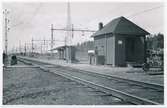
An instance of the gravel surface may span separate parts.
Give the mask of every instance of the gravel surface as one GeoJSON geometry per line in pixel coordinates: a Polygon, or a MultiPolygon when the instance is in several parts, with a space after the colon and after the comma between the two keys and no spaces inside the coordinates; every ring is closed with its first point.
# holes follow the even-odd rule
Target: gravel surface
{"type": "MultiPolygon", "coordinates": [[[[57,75],[48,72],[44,72],[41,70],[37,68],[32,68],[10,67],[12,68],[8,68],[4,69],[3,76],[3,104],[12,105],[18,104],[31,105],[122,105],[129,104],[129,103],[121,101],[120,99],[107,95],[104,93],[94,89],[85,86],[57,75]]],[[[20,65],[24,65],[21,63],[17,64],[20,65]]]]}
{"type": "MultiPolygon", "coordinates": [[[[74,69],[67,69],[71,71],[64,71],[62,70],[62,72],[60,71],[62,73],[66,73],[79,78],[83,79],[87,81],[94,82],[94,83],[102,85],[106,87],[110,87],[114,89],[119,90],[126,93],[147,99],[160,103],[163,103],[164,99],[163,100],[164,96],[164,92],[163,91],[155,90],[150,88],[139,86],[136,85],[132,83],[132,84],[122,81],[115,80],[109,77],[103,77],[96,74],[88,73],[87,73],[83,71],[80,72],[74,69]]],[[[53,69],[50,71],[54,72],[57,68],[53,69]]],[[[64,68],[60,68],[62,69],[63,69],[64,68]]]]}
{"type": "Polygon", "coordinates": [[[84,64],[66,63],[66,61],[55,59],[45,59],[39,58],[41,59],[28,57],[22,57],[24,58],[40,61],[52,64],[56,64],[59,65],[72,67],[78,69],[94,72],[95,72],[108,75],[112,75],[118,77],[125,78],[133,80],[140,81],[148,83],[153,83],[157,84],[164,85],[164,75],[149,75],[149,74],[145,72],[144,73],[142,69],[138,68],[119,67],[111,67],[104,65],[94,65],[84,64]]]}

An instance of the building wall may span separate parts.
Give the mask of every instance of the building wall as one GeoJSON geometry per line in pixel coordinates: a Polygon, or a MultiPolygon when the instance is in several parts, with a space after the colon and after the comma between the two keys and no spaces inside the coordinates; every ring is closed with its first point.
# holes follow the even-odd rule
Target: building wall
{"type": "MultiPolygon", "coordinates": [[[[94,43],[95,49],[97,49],[98,54],[100,61],[100,63],[103,63],[101,58],[104,56],[104,63],[108,65],[119,66],[126,66],[127,62],[131,62],[142,63],[144,62],[144,37],[142,36],[135,36],[125,35],[121,35],[115,34],[117,35],[108,34],[107,35],[99,37],[95,37],[94,39],[94,43]]],[[[98,56],[97,58],[97,63],[98,61],[98,56]]]]}
{"type": "Polygon", "coordinates": [[[124,37],[120,35],[115,35],[115,66],[126,66],[125,55],[125,37],[124,37]]]}
{"type": "Polygon", "coordinates": [[[66,51],[64,47],[63,54],[63,58],[65,61],[66,57],[66,51]]]}
{"type": "Polygon", "coordinates": [[[106,48],[105,50],[106,45],[105,42],[106,42],[104,36],[100,36],[102,37],[95,37],[94,40],[94,46],[97,53],[95,56],[96,58],[96,64],[103,64],[101,65],[105,64],[105,58],[106,52],[105,54],[106,50],[105,52],[106,48]]]}
{"type": "Polygon", "coordinates": [[[75,55],[77,61],[81,63],[89,63],[89,61],[88,52],[85,50],[76,49],[76,55],[75,53],[76,57],[75,55]]]}
{"type": "Polygon", "coordinates": [[[144,37],[142,36],[132,36],[128,35],[130,36],[126,35],[116,35],[115,44],[116,48],[115,49],[115,64],[118,66],[124,66],[128,63],[126,62],[142,63],[144,62],[144,37]],[[119,39],[120,40],[122,40],[122,45],[118,44],[119,39]]]}
{"type": "Polygon", "coordinates": [[[71,46],[67,47],[66,48],[66,61],[67,59],[70,63],[71,62],[75,61],[75,47],[71,46]]]}
{"type": "Polygon", "coordinates": [[[75,59],[76,53],[75,55],[76,50],[75,47],[72,46],[71,49],[71,60],[75,60],[75,59]]]}
{"type": "Polygon", "coordinates": [[[66,59],[66,54],[65,56],[66,52],[65,54],[65,49],[59,49],[58,52],[58,58],[61,59],[66,59]]]}
{"type": "Polygon", "coordinates": [[[106,53],[106,63],[107,65],[111,65],[115,66],[115,37],[111,34],[109,34],[106,39],[106,47],[105,45],[106,53]]]}
{"type": "Polygon", "coordinates": [[[126,52],[126,61],[132,62],[143,63],[144,61],[144,37],[140,36],[142,37],[136,37],[138,36],[132,38],[133,42],[129,40],[131,40],[131,38],[127,38],[126,41],[127,45],[126,46],[128,47],[126,50],[127,54],[126,52]],[[129,47],[128,46],[128,43],[133,43],[135,44],[133,45],[130,44],[129,47]]]}
{"type": "Polygon", "coordinates": [[[58,50],[58,53],[59,59],[63,59],[63,51],[62,50],[58,50]]]}
{"type": "Polygon", "coordinates": [[[111,65],[115,65],[115,49],[114,51],[115,47],[115,37],[111,34],[107,34],[99,37],[95,37],[94,40],[94,44],[95,50],[96,48],[98,53],[99,59],[100,60],[96,60],[102,63],[104,62],[104,64],[111,65]],[[104,57],[104,61],[100,61],[103,60],[103,55],[104,57]]]}
{"type": "Polygon", "coordinates": [[[105,50],[106,44],[105,45],[106,42],[104,36],[100,37],[95,37],[94,44],[95,49],[97,50],[99,56],[105,56],[106,55],[105,52],[106,48],[105,50]]]}

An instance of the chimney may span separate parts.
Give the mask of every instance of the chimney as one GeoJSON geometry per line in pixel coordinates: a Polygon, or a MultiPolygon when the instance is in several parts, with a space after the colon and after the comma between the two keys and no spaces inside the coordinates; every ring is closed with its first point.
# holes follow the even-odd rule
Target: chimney
{"type": "Polygon", "coordinates": [[[100,31],[103,27],[103,23],[101,21],[99,24],[99,29],[100,31]]]}

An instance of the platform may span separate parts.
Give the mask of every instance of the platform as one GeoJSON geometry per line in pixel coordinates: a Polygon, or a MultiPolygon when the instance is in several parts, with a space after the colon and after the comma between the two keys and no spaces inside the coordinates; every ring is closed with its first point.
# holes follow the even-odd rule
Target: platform
{"type": "Polygon", "coordinates": [[[149,83],[155,84],[164,85],[164,75],[150,75],[145,72],[140,68],[124,67],[114,67],[102,65],[93,65],[87,64],[67,63],[67,62],[63,60],[51,59],[42,59],[26,57],[21,57],[24,58],[34,60],[40,61],[43,62],[52,64],[57,65],[66,66],[78,69],[94,72],[103,74],[110,75],[114,76],[128,79],[138,81],[149,83]]]}

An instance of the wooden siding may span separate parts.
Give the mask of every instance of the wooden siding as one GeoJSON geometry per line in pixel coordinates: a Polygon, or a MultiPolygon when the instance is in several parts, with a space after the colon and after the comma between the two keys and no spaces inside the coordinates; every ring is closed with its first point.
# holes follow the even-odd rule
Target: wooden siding
{"type": "Polygon", "coordinates": [[[95,44],[95,49],[97,49],[98,55],[103,56],[105,56],[105,44],[106,46],[105,42],[105,38],[97,38],[99,39],[95,38],[94,43],[95,41],[94,46],[95,44]]]}
{"type": "Polygon", "coordinates": [[[107,39],[106,44],[106,64],[111,65],[115,65],[115,37],[114,36],[111,36],[106,38],[107,39]]]}
{"type": "Polygon", "coordinates": [[[117,35],[115,41],[115,56],[116,54],[115,58],[115,62],[116,66],[122,66],[126,65],[127,61],[128,62],[143,63],[144,61],[144,36],[135,36],[121,35],[117,35]],[[123,45],[119,45],[118,43],[118,40],[122,40],[123,43],[121,44],[123,45]]]}
{"type": "Polygon", "coordinates": [[[143,63],[144,61],[144,37],[137,37],[133,38],[126,38],[126,61],[129,62],[134,62],[143,63]]]}
{"type": "Polygon", "coordinates": [[[104,63],[108,65],[115,65],[115,38],[111,35],[113,34],[106,34],[106,35],[101,38],[102,37],[95,37],[94,40],[95,38],[94,42],[95,50],[97,47],[98,55],[99,56],[104,56],[104,61],[105,59],[104,63]]]}
{"type": "Polygon", "coordinates": [[[104,63],[108,65],[119,66],[126,66],[126,63],[129,62],[143,63],[144,61],[144,36],[139,36],[125,35],[115,34],[117,35],[108,34],[107,35],[100,37],[94,37],[95,41],[94,39],[95,50],[97,47],[98,56],[104,56],[104,63]],[[122,44],[119,44],[118,41],[122,41],[122,44]]]}
{"type": "Polygon", "coordinates": [[[125,58],[125,38],[121,36],[117,36],[116,34],[115,39],[115,65],[118,66],[125,66],[126,65],[125,58]],[[118,41],[122,41],[122,44],[118,44],[118,41]]]}

